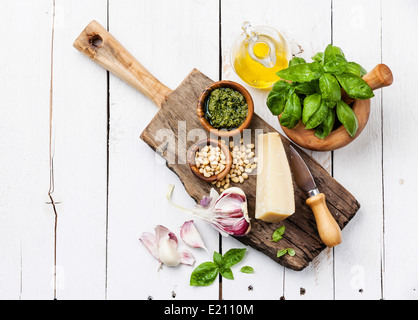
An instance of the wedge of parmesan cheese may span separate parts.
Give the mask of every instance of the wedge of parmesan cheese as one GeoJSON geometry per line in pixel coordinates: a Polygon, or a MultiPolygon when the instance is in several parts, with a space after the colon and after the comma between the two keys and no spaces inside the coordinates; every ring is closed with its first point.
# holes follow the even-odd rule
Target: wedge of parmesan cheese
{"type": "Polygon", "coordinates": [[[295,211],[295,206],[293,185],[291,173],[287,157],[279,133],[266,133],[258,136],[258,167],[256,191],[256,207],[255,218],[260,219],[264,221],[273,223],[278,222],[292,215],[295,211]]]}

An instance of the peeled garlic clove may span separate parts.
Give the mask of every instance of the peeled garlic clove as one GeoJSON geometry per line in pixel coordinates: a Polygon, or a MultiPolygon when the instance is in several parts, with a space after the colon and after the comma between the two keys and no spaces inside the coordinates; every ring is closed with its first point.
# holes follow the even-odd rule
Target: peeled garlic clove
{"type": "Polygon", "coordinates": [[[176,235],[164,226],[159,225],[155,227],[155,235],[148,232],[144,232],[139,239],[146,247],[151,254],[160,262],[160,267],[162,263],[168,266],[176,266],[180,264],[180,263],[185,264],[193,265],[195,260],[192,254],[186,250],[179,251],[177,247],[178,247],[178,241],[176,235]]]}
{"type": "Polygon", "coordinates": [[[178,241],[176,235],[164,226],[158,225],[155,228],[156,240],[158,248],[159,258],[162,263],[168,266],[175,266],[180,264],[180,257],[177,251],[178,241]]]}
{"type": "Polygon", "coordinates": [[[180,235],[184,242],[191,247],[198,248],[202,248],[208,251],[206,247],[205,246],[200,234],[195,226],[193,220],[189,220],[191,221],[186,221],[181,228],[180,233],[180,235]]]}
{"type": "Polygon", "coordinates": [[[180,256],[178,252],[177,251],[177,246],[173,241],[167,240],[161,240],[159,244],[159,258],[161,262],[165,265],[170,266],[176,266],[180,264],[180,256]]]}

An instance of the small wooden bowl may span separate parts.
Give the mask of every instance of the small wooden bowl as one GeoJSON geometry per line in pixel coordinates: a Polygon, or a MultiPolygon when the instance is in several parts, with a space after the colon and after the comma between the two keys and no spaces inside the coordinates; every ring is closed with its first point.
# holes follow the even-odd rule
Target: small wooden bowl
{"type": "Polygon", "coordinates": [[[197,106],[197,114],[200,121],[203,127],[208,131],[218,136],[225,137],[230,137],[236,135],[240,133],[250,125],[254,112],[254,103],[252,98],[249,92],[241,85],[237,83],[232,81],[222,80],[213,83],[206,88],[201,94],[198,101],[197,106]],[[247,103],[248,109],[247,117],[244,121],[238,128],[228,131],[214,128],[208,121],[205,116],[206,100],[211,92],[212,91],[219,88],[230,88],[237,91],[243,95],[247,103]]]}
{"type": "Polygon", "coordinates": [[[206,139],[198,142],[191,146],[188,153],[188,158],[187,156],[189,166],[193,174],[202,180],[206,182],[210,182],[217,181],[224,179],[230,170],[231,168],[233,159],[228,146],[219,140],[210,139],[206,139]],[[216,175],[210,177],[206,177],[200,173],[198,169],[195,164],[195,157],[198,150],[203,148],[208,145],[211,145],[220,148],[226,158],[226,162],[225,169],[221,172],[216,175]]]}
{"type": "MultiPolygon", "coordinates": [[[[309,150],[320,151],[332,151],[346,146],[359,136],[365,127],[368,121],[370,112],[370,100],[354,100],[348,97],[346,93],[342,91],[342,99],[348,104],[353,103],[352,108],[358,119],[358,129],[356,135],[352,138],[345,129],[343,125],[334,130],[324,139],[320,139],[315,136],[315,129],[305,129],[305,125],[303,125],[301,121],[292,129],[281,126],[288,138],[298,145],[309,150]]],[[[393,81],[393,76],[391,70],[385,64],[380,64],[363,77],[363,80],[374,90],[391,85],[393,81]]]]}

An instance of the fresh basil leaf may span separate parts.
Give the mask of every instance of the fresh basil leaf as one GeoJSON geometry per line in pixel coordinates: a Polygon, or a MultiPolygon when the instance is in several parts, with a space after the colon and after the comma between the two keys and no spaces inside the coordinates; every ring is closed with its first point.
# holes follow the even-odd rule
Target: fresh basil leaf
{"type": "Polygon", "coordinates": [[[329,108],[333,108],[337,105],[336,104],[337,101],[333,100],[335,101],[328,101],[324,100],[324,102],[327,106],[329,108]]]}
{"type": "Polygon", "coordinates": [[[300,57],[295,57],[289,61],[289,67],[299,64],[306,63],[305,59],[304,59],[300,57]]]}
{"type": "Polygon", "coordinates": [[[285,226],[282,226],[280,227],[274,231],[274,232],[272,236],[272,241],[276,242],[282,239],[282,237],[285,231],[285,226]]]}
{"type": "Polygon", "coordinates": [[[335,121],[336,116],[335,115],[335,109],[332,109],[328,108],[328,113],[327,115],[319,127],[316,129],[315,134],[318,138],[323,139],[328,136],[331,132],[333,128],[335,121]]]}
{"type": "Polygon", "coordinates": [[[219,269],[219,273],[225,278],[232,280],[234,279],[233,273],[231,269],[232,268],[226,267],[222,267],[219,269]]]}
{"type": "Polygon", "coordinates": [[[324,57],[324,53],[323,52],[319,52],[315,54],[312,58],[313,61],[316,61],[321,63],[322,65],[324,57]]]}
{"type": "Polygon", "coordinates": [[[319,76],[315,79],[319,79],[320,77],[324,72],[324,68],[322,64],[318,62],[314,61],[315,62],[310,63],[310,69],[315,72],[317,72],[319,76]]]}
{"type": "Polygon", "coordinates": [[[244,249],[231,249],[224,254],[222,258],[222,266],[225,268],[230,267],[236,264],[241,261],[244,257],[246,251],[245,247],[244,249]]]}
{"type": "Polygon", "coordinates": [[[284,126],[290,129],[291,129],[296,126],[301,118],[302,114],[302,110],[300,100],[297,94],[293,93],[289,98],[286,103],[285,108],[280,119],[280,123],[284,126]]]}
{"type": "Polygon", "coordinates": [[[367,75],[367,70],[365,69],[360,65],[354,62],[347,62],[346,67],[345,73],[350,73],[355,75],[359,77],[363,77],[366,73],[367,75]]]}
{"type": "Polygon", "coordinates": [[[311,63],[304,63],[295,65],[282,70],[277,73],[278,76],[283,79],[295,82],[299,82],[301,83],[305,82],[309,82],[316,79],[319,79],[323,72],[322,67],[318,62],[313,62],[311,63]]]}
{"type": "Polygon", "coordinates": [[[345,58],[343,56],[339,55],[335,55],[333,59],[331,60],[330,60],[324,64],[324,71],[328,73],[336,74],[340,74],[344,72],[345,71],[347,67],[347,63],[345,58]]]}
{"type": "Polygon", "coordinates": [[[324,74],[319,80],[319,86],[321,94],[323,99],[327,101],[337,101],[341,99],[341,88],[337,80],[333,75],[329,74],[324,74]]]}
{"type": "Polygon", "coordinates": [[[284,255],[288,252],[288,249],[282,249],[284,250],[280,250],[277,252],[277,256],[278,258],[284,255]]]}
{"type": "Polygon", "coordinates": [[[279,93],[283,93],[283,94],[287,93],[292,85],[292,84],[284,80],[279,80],[273,85],[272,90],[273,91],[279,93]]]}
{"type": "Polygon", "coordinates": [[[285,105],[287,97],[287,94],[278,93],[273,91],[271,91],[268,96],[267,101],[266,103],[268,107],[272,114],[277,116],[281,114],[283,112],[285,105]]]}
{"type": "Polygon", "coordinates": [[[215,251],[214,250],[213,257],[213,262],[220,267],[221,265],[222,267],[222,255],[219,253],[215,251]]]}
{"type": "Polygon", "coordinates": [[[190,280],[190,285],[193,286],[207,286],[213,283],[217,276],[219,271],[218,267],[215,263],[211,262],[205,262],[201,264],[192,272],[190,280]]]}
{"type": "Polygon", "coordinates": [[[307,122],[314,112],[320,107],[322,98],[320,93],[316,93],[305,98],[303,103],[304,105],[302,113],[302,123],[306,125],[307,122]]]}
{"type": "Polygon", "coordinates": [[[266,104],[273,115],[280,115],[283,111],[285,104],[290,92],[293,90],[292,84],[286,81],[282,80],[276,82],[273,86],[272,90],[268,95],[266,104]]]}
{"type": "Polygon", "coordinates": [[[254,269],[252,267],[248,266],[245,266],[241,268],[240,272],[249,274],[254,273],[254,269]]]}
{"type": "Polygon", "coordinates": [[[326,133],[325,128],[323,124],[320,124],[316,129],[314,135],[320,139],[324,139],[330,134],[328,133],[327,135],[327,131],[326,133]]]}
{"type": "Polygon", "coordinates": [[[351,107],[341,100],[337,102],[337,104],[336,111],[338,119],[344,126],[351,137],[354,137],[358,129],[358,121],[356,116],[354,112],[351,107]]]}
{"type": "Polygon", "coordinates": [[[272,236],[272,240],[273,242],[277,242],[283,238],[282,235],[280,235],[275,231],[272,236]]]}
{"type": "Polygon", "coordinates": [[[348,95],[350,97],[356,99],[369,99],[374,97],[374,93],[368,84],[360,77],[353,74],[348,73],[344,73],[340,75],[335,75],[335,76],[341,85],[348,95]]]}
{"type": "Polygon", "coordinates": [[[341,59],[343,59],[346,61],[343,51],[339,47],[329,44],[326,48],[324,52],[324,59],[323,61],[324,65],[328,63],[329,61],[336,60],[338,56],[341,59]]]}
{"type": "Polygon", "coordinates": [[[294,249],[290,248],[289,249],[288,247],[287,252],[290,256],[295,256],[295,254],[296,254],[294,249]]]}
{"type": "Polygon", "coordinates": [[[319,81],[318,80],[314,80],[310,82],[300,83],[294,83],[295,92],[298,94],[311,95],[316,93],[317,91],[317,83],[319,83],[319,81]]]}
{"type": "Polygon", "coordinates": [[[328,108],[326,103],[322,98],[321,104],[317,110],[310,116],[308,121],[306,123],[305,129],[310,129],[315,128],[322,123],[326,116],[327,116],[329,108],[328,108]]]}

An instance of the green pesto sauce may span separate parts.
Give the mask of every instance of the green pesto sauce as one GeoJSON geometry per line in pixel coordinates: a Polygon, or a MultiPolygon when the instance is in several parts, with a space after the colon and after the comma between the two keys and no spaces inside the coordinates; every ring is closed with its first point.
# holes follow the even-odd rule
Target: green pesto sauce
{"type": "Polygon", "coordinates": [[[248,111],[248,107],[245,99],[243,95],[237,91],[229,88],[218,88],[211,92],[206,102],[206,110],[205,117],[214,128],[219,129],[226,129],[230,130],[238,127],[245,121],[248,111]]]}

